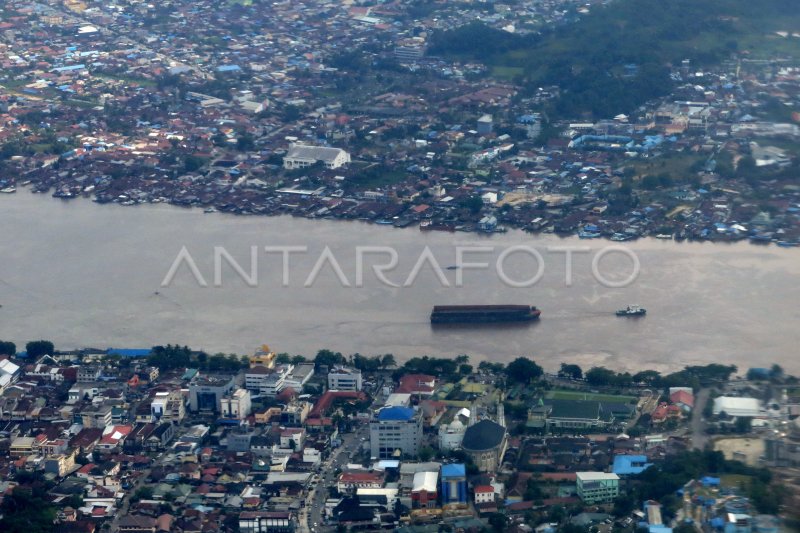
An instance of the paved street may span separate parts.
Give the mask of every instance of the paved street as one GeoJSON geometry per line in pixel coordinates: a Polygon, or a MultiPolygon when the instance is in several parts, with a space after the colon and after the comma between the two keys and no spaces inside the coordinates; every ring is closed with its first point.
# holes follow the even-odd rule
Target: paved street
{"type": "Polygon", "coordinates": [[[705,447],[708,437],[705,432],[705,422],[703,412],[706,405],[710,397],[711,389],[707,388],[703,388],[698,393],[696,397],[691,422],[691,426],[692,442],[693,448],[701,450],[705,447]]]}
{"type": "Polygon", "coordinates": [[[309,493],[306,499],[306,505],[299,517],[300,533],[315,533],[334,529],[322,525],[322,512],[325,502],[329,495],[329,487],[335,486],[336,480],[335,471],[350,461],[362,444],[361,438],[368,439],[369,427],[366,423],[357,428],[354,432],[342,435],[342,445],[333,451],[330,456],[321,466],[318,482],[309,493]]]}

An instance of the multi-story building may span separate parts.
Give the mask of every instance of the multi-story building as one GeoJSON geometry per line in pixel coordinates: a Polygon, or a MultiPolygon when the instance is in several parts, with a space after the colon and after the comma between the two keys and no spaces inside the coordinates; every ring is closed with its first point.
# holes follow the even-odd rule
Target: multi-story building
{"type": "Polygon", "coordinates": [[[578,495],[584,503],[590,504],[608,502],[613,501],[619,494],[619,478],[618,474],[599,472],[577,472],[577,491],[578,495]]]}
{"type": "Polygon", "coordinates": [[[489,485],[480,485],[475,487],[474,492],[474,503],[478,505],[490,503],[495,503],[495,495],[494,488],[489,485]]]}
{"type": "Polygon", "coordinates": [[[96,381],[100,378],[101,374],[101,368],[96,365],[83,365],[78,368],[77,375],[77,383],[91,383],[96,381]]]}
{"type": "Polygon", "coordinates": [[[281,424],[285,426],[300,426],[305,422],[312,408],[312,403],[305,401],[299,400],[291,402],[287,405],[280,414],[281,420],[281,424]]]}
{"type": "Polygon", "coordinates": [[[371,453],[373,457],[382,459],[400,456],[413,457],[418,455],[422,440],[423,424],[421,412],[408,407],[395,406],[382,408],[370,424],[370,433],[371,453]]]}
{"type": "Polygon", "coordinates": [[[68,449],[68,441],[64,439],[53,439],[42,442],[39,446],[40,453],[45,457],[54,456],[66,453],[68,449]]]}
{"type": "Polygon", "coordinates": [[[179,390],[165,392],[157,392],[150,405],[151,417],[152,420],[161,420],[167,422],[171,422],[180,423],[185,416],[185,403],[183,395],[179,390]]]}
{"type": "Polygon", "coordinates": [[[466,470],[464,464],[445,464],[441,470],[441,492],[443,505],[454,503],[467,503],[467,493],[466,470]]]}
{"type": "Polygon", "coordinates": [[[63,477],[72,471],[75,466],[75,454],[74,451],[72,452],[54,455],[46,459],[44,463],[44,471],[47,473],[53,473],[59,477],[63,477]]]}
{"type": "Polygon", "coordinates": [[[342,391],[358,391],[362,390],[362,374],[360,370],[341,366],[333,368],[328,374],[328,389],[342,391]]]}
{"type": "Polygon", "coordinates": [[[87,408],[80,413],[80,423],[86,428],[104,428],[112,424],[112,406],[108,405],[102,405],[100,406],[87,408]]]}
{"type": "Polygon", "coordinates": [[[236,389],[233,393],[224,397],[220,400],[221,404],[220,410],[223,417],[234,419],[243,420],[250,414],[251,408],[251,396],[249,391],[245,389],[236,389]]]}
{"type": "Polygon", "coordinates": [[[195,412],[202,411],[219,413],[221,410],[221,400],[234,389],[234,381],[233,377],[203,377],[190,384],[189,389],[189,397],[190,411],[195,412]]]}
{"type": "Polygon", "coordinates": [[[245,385],[246,389],[254,393],[266,396],[275,396],[286,387],[286,381],[292,373],[295,367],[290,364],[285,365],[278,365],[271,369],[261,366],[254,366],[247,370],[245,374],[245,385]]]}
{"type": "Polygon", "coordinates": [[[312,363],[302,363],[295,366],[284,379],[283,386],[279,391],[290,387],[299,392],[301,391],[305,385],[311,378],[314,374],[315,365],[312,363]]]}

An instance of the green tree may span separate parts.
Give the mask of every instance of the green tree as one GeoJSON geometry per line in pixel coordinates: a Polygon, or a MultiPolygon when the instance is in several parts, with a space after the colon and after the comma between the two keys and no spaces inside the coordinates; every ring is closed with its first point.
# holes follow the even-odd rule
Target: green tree
{"type": "Polygon", "coordinates": [[[12,493],[4,497],[0,510],[2,517],[0,521],[0,530],[4,533],[42,533],[54,531],[54,523],[56,516],[56,509],[45,498],[47,494],[43,486],[37,484],[31,487],[18,486],[13,489],[12,493]]]}
{"type": "Polygon", "coordinates": [[[525,357],[519,357],[510,363],[506,368],[506,374],[509,380],[513,382],[525,383],[526,384],[541,377],[543,373],[543,369],[532,360],[525,357]]]}
{"type": "Polygon", "coordinates": [[[419,455],[419,460],[423,462],[430,461],[434,457],[435,453],[433,449],[427,446],[420,448],[419,455]]]}
{"type": "Polygon", "coordinates": [[[389,353],[383,355],[381,359],[381,368],[385,369],[395,367],[397,363],[393,354],[389,353]]]}
{"type": "Polygon", "coordinates": [[[607,386],[613,384],[616,377],[616,373],[603,367],[592,367],[586,374],[586,379],[589,384],[595,386],[607,386]]]}
{"type": "Polygon", "coordinates": [[[583,373],[581,367],[575,364],[561,363],[560,369],[558,373],[559,377],[573,379],[580,379],[583,377],[583,373]]]}
{"type": "Polygon", "coordinates": [[[336,365],[343,365],[346,363],[346,359],[340,352],[336,352],[326,349],[320,349],[318,352],[314,360],[315,366],[318,371],[321,366],[326,366],[330,368],[336,365]]]}
{"type": "Polygon", "coordinates": [[[737,417],[734,428],[735,432],[741,434],[747,434],[751,432],[752,426],[752,417],[737,417]]]}
{"type": "Polygon", "coordinates": [[[505,514],[497,512],[491,514],[488,518],[488,522],[491,527],[493,531],[500,533],[506,530],[507,526],[507,519],[505,514]]]}
{"type": "Polygon", "coordinates": [[[0,355],[5,355],[14,356],[16,353],[16,347],[15,343],[8,341],[0,341],[0,355]]]}
{"type": "Polygon", "coordinates": [[[43,355],[52,355],[54,352],[54,345],[52,342],[44,340],[40,340],[38,341],[31,341],[26,344],[26,349],[27,355],[31,358],[35,359],[43,355]]]}

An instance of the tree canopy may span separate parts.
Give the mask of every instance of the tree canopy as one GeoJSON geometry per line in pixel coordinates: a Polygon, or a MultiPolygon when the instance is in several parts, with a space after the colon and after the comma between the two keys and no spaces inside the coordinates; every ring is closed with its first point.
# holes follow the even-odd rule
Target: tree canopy
{"type": "Polygon", "coordinates": [[[26,344],[26,351],[29,357],[33,358],[37,358],[46,355],[52,355],[54,352],[54,345],[52,342],[44,340],[39,340],[37,341],[31,341],[26,344]]]}
{"type": "Polygon", "coordinates": [[[543,369],[531,359],[524,357],[519,357],[510,363],[506,368],[506,374],[509,380],[513,382],[526,383],[526,384],[542,376],[543,372],[543,369]]]}

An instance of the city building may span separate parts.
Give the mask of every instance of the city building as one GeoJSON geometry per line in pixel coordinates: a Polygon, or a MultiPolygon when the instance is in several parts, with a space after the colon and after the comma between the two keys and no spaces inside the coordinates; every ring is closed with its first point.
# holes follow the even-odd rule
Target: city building
{"type": "Polygon", "coordinates": [[[470,418],[470,411],[465,408],[461,408],[456,414],[451,422],[440,424],[438,434],[439,446],[440,450],[447,451],[460,449],[470,418]]]}
{"type": "Polygon", "coordinates": [[[234,387],[234,381],[233,377],[203,377],[196,380],[189,385],[189,405],[192,412],[202,411],[219,413],[221,410],[221,402],[222,398],[231,393],[234,387]]]}
{"type": "Polygon", "coordinates": [[[283,161],[285,169],[295,169],[308,167],[320,162],[328,169],[337,169],[350,162],[351,158],[349,153],[341,149],[337,148],[314,146],[299,144],[293,144],[289,149],[283,161]]]}
{"type": "Polygon", "coordinates": [[[477,120],[477,131],[478,135],[487,135],[492,133],[493,127],[493,117],[489,114],[485,114],[477,120]]]}
{"type": "Polygon", "coordinates": [[[475,487],[474,492],[474,503],[477,505],[495,502],[495,495],[494,488],[489,485],[481,485],[475,487]]]}
{"type": "Polygon", "coordinates": [[[547,407],[547,413],[546,424],[549,429],[589,429],[606,427],[614,422],[614,415],[609,409],[605,409],[600,402],[588,400],[552,400],[547,407]]]}
{"type": "Polygon", "coordinates": [[[411,493],[412,508],[435,508],[438,496],[438,483],[439,471],[423,471],[418,472],[414,475],[411,493]]]}
{"type": "Polygon", "coordinates": [[[328,390],[351,391],[360,391],[362,388],[362,374],[360,370],[341,366],[333,368],[328,374],[328,390]]]}
{"type": "Polygon", "coordinates": [[[485,419],[476,424],[468,427],[464,435],[461,447],[472,459],[481,472],[495,472],[500,465],[507,446],[507,439],[506,428],[491,420],[485,419]]]}
{"type": "Polygon", "coordinates": [[[100,366],[94,365],[82,365],[78,368],[77,375],[77,383],[91,383],[96,381],[100,378],[101,374],[101,370],[100,366]]]}
{"type": "Polygon", "coordinates": [[[261,349],[253,355],[249,357],[249,364],[251,367],[258,366],[263,366],[267,368],[271,368],[275,365],[276,354],[270,349],[268,345],[262,345],[261,349]]]}
{"type": "Polygon", "coordinates": [[[293,533],[295,528],[295,521],[289,512],[248,511],[247,511],[242,511],[239,516],[239,531],[242,533],[293,533]]]}
{"type": "Polygon", "coordinates": [[[59,477],[64,477],[74,469],[76,464],[75,461],[75,455],[74,451],[69,453],[54,455],[46,459],[44,463],[44,471],[47,473],[52,473],[59,477]]]}
{"type": "Polygon", "coordinates": [[[639,474],[648,468],[653,465],[648,460],[647,456],[643,455],[616,455],[614,458],[612,468],[612,472],[620,476],[627,476],[639,474]]]}
{"type": "Polygon", "coordinates": [[[184,418],[186,413],[184,397],[180,390],[165,392],[157,392],[151,403],[150,408],[152,419],[156,421],[160,420],[170,422],[180,423],[184,418]]]}
{"type": "Polygon", "coordinates": [[[576,472],[577,486],[577,493],[583,502],[588,504],[612,502],[619,494],[619,476],[613,473],[595,472],[576,472]]]}
{"type": "Polygon", "coordinates": [[[240,420],[244,420],[251,413],[251,396],[249,391],[245,389],[237,389],[232,393],[225,396],[220,400],[220,411],[223,417],[240,420]]]}
{"type": "Polygon", "coordinates": [[[441,493],[443,505],[454,503],[466,503],[468,497],[467,493],[466,470],[464,464],[447,464],[442,466],[441,473],[442,480],[441,485],[441,493]]]}
{"type": "Polygon", "coordinates": [[[290,387],[296,391],[302,391],[306,383],[313,377],[315,366],[313,363],[300,363],[302,364],[295,365],[285,377],[282,385],[280,389],[276,391],[275,395],[282,390],[290,387]]]}
{"type": "Polygon", "coordinates": [[[718,416],[722,413],[734,417],[757,417],[763,414],[761,403],[758,399],[746,397],[737,397],[721,396],[714,399],[713,410],[713,415],[718,416]]]}
{"type": "Polygon", "coordinates": [[[376,458],[383,459],[401,456],[410,457],[416,456],[419,452],[422,440],[423,424],[421,413],[410,407],[383,407],[370,423],[370,435],[371,455],[376,458]]]}

